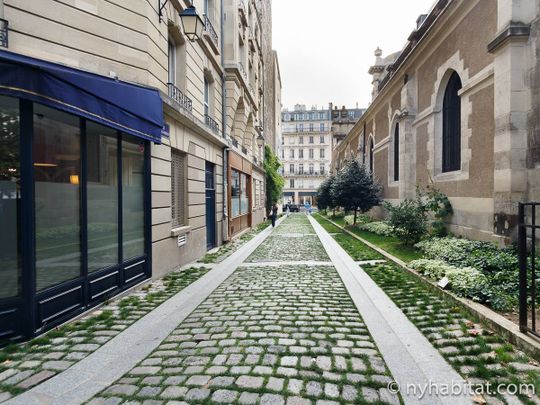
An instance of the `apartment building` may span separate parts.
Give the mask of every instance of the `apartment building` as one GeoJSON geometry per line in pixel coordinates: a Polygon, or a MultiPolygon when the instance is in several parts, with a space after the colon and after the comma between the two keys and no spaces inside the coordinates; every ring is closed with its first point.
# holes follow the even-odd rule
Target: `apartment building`
{"type": "Polygon", "coordinates": [[[158,277],[198,258],[239,232],[235,221],[243,214],[241,229],[248,228],[263,219],[264,175],[261,152],[266,140],[274,138],[273,128],[262,128],[265,94],[279,91],[270,79],[265,86],[261,73],[264,63],[260,46],[262,0],[227,2],[219,0],[172,1],[124,0],[67,1],[61,0],[5,0],[0,3],[0,129],[0,221],[4,229],[0,236],[0,339],[27,337],[43,332],[152,277],[158,277]],[[194,12],[202,26],[201,32],[185,32],[180,13],[194,12]]]}
{"type": "Polygon", "coordinates": [[[283,124],[281,153],[282,171],[285,181],[283,193],[283,203],[303,204],[307,202],[313,203],[316,195],[316,190],[329,171],[331,154],[331,122],[329,109],[318,109],[314,106],[308,111],[304,105],[296,105],[292,111],[284,109],[282,113],[282,120],[283,124]]]}

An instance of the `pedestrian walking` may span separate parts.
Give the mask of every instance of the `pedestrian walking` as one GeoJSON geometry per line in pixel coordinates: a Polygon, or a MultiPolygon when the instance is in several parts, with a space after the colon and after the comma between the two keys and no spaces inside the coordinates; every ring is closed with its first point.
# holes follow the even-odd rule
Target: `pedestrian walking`
{"type": "Polygon", "coordinates": [[[278,209],[277,204],[274,203],[271,209],[271,215],[272,227],[275,227],[276,217],[277,219],[278,209]]]}

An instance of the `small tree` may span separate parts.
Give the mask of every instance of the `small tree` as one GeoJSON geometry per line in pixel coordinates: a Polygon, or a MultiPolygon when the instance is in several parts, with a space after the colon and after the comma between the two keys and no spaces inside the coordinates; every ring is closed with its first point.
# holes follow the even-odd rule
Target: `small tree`
{"type": "Polygon", "coordinates": [[[356,224],[358,209],[362,213],[381,203],[381,186],[375,182],[370,173],[356,158],[351,158],[346,162],[344,167],[339,172],[331,186],[331,193],[336,206],[340,206],[347,211],[354,211],[354,224],[356,224]]]}
{"type": "Polygon", "coordinates": [[[277,156],[273,152],[269,145],[265,145],[265,152],[264,167],[266,174],[266,209],[269,213],[273,204],[277,203],[281,196],[284,185],[284,177],[278,172],[281,165],[277,156]]]}
{"type": "Polygon", "coordinates": [[[397,237],[399,237],[406,244],[413,245],[419,241],[427,232],[428,221],[426,211],[420,200],[413,200],[407,199],[397,205],[393,205],[389,203],[383,204],[389,213],[388,218],[388,222],[392,227],[397,237]]]}
{"type": "Polygon", "coordinates": [[[331,175],[322,182],[317,192],[317,205],[320,210],[333,209],[335,206],[332,195],[331,189],[333,184],[335,180],[335,176],[331,175]]]}

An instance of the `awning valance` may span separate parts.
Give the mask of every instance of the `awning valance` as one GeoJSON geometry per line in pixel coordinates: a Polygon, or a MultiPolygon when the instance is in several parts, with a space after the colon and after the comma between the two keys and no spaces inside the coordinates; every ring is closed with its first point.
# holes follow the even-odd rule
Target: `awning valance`
{"type": "Polygon", "coordinates": [[[123,132],[158,143],[161,143],[161,132],[164,125],[162,103],[158,90],[121,81],[57,64],[5,51],[0,51],[0,93],[28,99],[84,117],[111,127],[123,132]]]}

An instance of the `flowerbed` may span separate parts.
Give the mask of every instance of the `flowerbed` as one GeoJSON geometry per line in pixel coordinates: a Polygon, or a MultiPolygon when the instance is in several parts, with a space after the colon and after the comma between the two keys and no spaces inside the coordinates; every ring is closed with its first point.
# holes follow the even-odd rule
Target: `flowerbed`
{"type": "Polygon", "coordinates": [[[517,254],[513,248],[500,249],[494,244],[489,242],[475,241],[450,236],[444,237],[433,237],[425,239],[413,246],[401,244],[400,239],[395,237],[395,230],[387,221],[362,221],[356,225],[346,225],[352,222],[349,215],[340,218],[330,217],[333,221],[384,249],[407,262],[409,266],[431,280],[438,281],[444,277],[449,278],[448,288],[458,295],[482,303],[498,311],[508,311],[515,310],[518,306],[519,284],[518,278],[519,268],[517,254]],[[416,257],[411,257],[410,251],[416,254],[416,257]],[[409,261],[407,257],[417,260],[409,261]]]}

